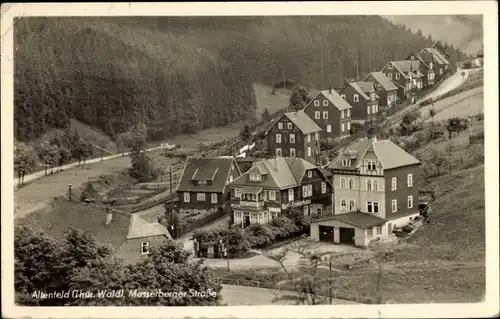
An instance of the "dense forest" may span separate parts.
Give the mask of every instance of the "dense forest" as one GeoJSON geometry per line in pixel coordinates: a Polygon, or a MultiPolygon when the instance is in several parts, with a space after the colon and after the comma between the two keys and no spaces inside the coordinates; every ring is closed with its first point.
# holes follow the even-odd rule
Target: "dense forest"
{"type": "MultiPolygon", "coordinates": [[[[406,58],[412,50],[418,50],[433,43],[433,39],[411,31],[402,25],[395,25],[378,16],[318,16],[308,17],[137,17],[103,18],[99,17],[45,18],[32,17],[19,19],[15,26],[15,131],[17,140],[27,140],[39,136],[52,127],[67,127],[70,117],[102,129],[113,138],[138,123],[146,123],[149,130],[150,138],[159,139],[183,132],[191,132],[208,127],[218,126],[237,121],[253,113],[256,107],[252,84],[258,82],[270,85],[285,78],[312,88],[340,86],[345,78],[353,78],[382,67],[390,60],[406,58]]],[[[461,60],[466,57],[454,48],[446,45],[454,60],[461,60]]]]}

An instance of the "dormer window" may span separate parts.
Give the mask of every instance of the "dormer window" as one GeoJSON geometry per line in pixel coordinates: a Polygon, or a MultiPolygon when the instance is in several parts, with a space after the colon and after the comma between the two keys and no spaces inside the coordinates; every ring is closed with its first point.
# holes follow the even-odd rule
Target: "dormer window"
{"type": "Polygon", "coordinates": [[[376,170],[376,166],[374,161],[368,161],[367,169],[370,170],[376,170]]]}
{"type": "Polygon", "coordinates": [[[205,180],[199,180],[198,183],[198,185],[207,185],[207,181],[205,180]]]}
{"type": "Polygon", "coordinates": [[[262,179],[262,175],[258,174],[250,174],[249,177],[250,181],[261,181],[262,179]]]}
{"type": "Polygon", "coordinates": [[[351,165],[351,160],[349,159],[343,159],[342,162],[342,166],[346,167],[350,167],[351,165]]]}

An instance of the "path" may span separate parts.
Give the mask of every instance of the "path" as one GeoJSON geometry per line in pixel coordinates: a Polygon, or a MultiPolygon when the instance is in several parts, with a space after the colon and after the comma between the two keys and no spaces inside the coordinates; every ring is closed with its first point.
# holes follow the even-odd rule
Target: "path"
{"type": "MultiPolygon", "coordinates": [[[[221,292],[222,296],[223,302],[230,306],[245,305],[295,305],[295,300],[281,300],[273,302],[277,295],[296,295],[296,292],[286,292],[270,289],[251,287],[246,286],[228,285],[224,284],[221,292]]],[[[357,304],[354,302],[338,299],[333,299],[333,304],[357,304]]]]}

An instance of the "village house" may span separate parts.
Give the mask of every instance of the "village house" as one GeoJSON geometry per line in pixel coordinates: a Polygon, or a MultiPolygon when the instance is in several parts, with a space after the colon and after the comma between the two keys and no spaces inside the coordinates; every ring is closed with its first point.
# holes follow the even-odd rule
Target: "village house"
{"type": "Polygon", "coordinates": [[[317,93],[308,104],[304,107],[303,111],[321,128],[321,138],[338,138],[343,139],[349,137],[351,124],[351,112],[352,106],[345,100],[332,88],[328,90],[324,90],[317,93]]]}
{"type": "Polygon", "coordinates": [[[450,59],[450,54],[446,51],[444,47],[437,42],[436,42],[430,47],[435,49],[448,60],[450,59]]]}
{"type": "Polygon", "coordinates": [[[30,221],[50,236],[56,239],[60,239],[64,238],[66,229],[71,228],[78,229],[92,235],[98,244],[111,246],[115,258],[121,260],[126,264],[134,263],[146,257],[152,247],[159,247],[172,238],[167,228],[155,221],[149,222],[139,216],[113,209],[106,209],[93,205],[77,204],[73,203],[66,208],[66,203],[56,201],[55,208],[46,214],[38,214],[30,221]]]}
{"type": "Polygon", "coordinates": [[[419,69],[419,61],[408,61],[402,60],[400,61],[391,61],[380,71],[383,73],[398,87],[398,99],[404,100],[412,97],[414,92],[423,88],[423,84],[422,79],[423,75],[419,69]]]}
{"type": "Polygon", "coordinates": [[[414,52],[407,57],[406,60],[419,61],[419,69],[423,75],[422,80],[423,78],[423,87],[425,88],[433,86],[435,83],[435,76],[433,60],[431,55],[414,52]]]}
{"type": "Polygon", "coordinates": [[[397,91],[398,89],[396,85],[381,72],[372,72],[362,81],[367,82],[372,82],[376,92],[378,96],[378,105],[383,106],[391,107],[397,100],[397,91]]]}
{"type": "Polygon", "coordinates": [[[441,54],[438,49],[432,47],[430,48],[426,48],[422,49],[420,53],[429,55],[433,58],[432,59],[435,69],[435,73],[436,81],[440,81],[444,76],[448,70],[450,66],[450,62],[448,60],[445,55],[441,54]]]}
{"type": "Polygon", "coordinates": [[[355,121],[361,123],[369,122],[370,124],[378,115],[378,100],[379,96],[376,94],[373,82],[352,82],[347,84],[341,92],[341,97],[347,101],[352,106],[351,113],[351,121],[355,121]]]}
{"type": "Polygon", "coordinates": [[[419,193],[418,184],[420,162],[388,139],[379,141],[375,139],[364,139],[345,150],[326,167],[333,172],[333,193],[332,197],[333,209],[333,216],[322,218],[311,222],[311,235],[312,239],[339,244],[343,243],[358,246],[367,246],[372,240],[385,238],[391,235],[394,229],[403,227],[419,215],[419,193]]]}
{"type": "Polygon", "coordinates": [[[229,156],[225,157],[203,157],[199,158],[193,157],[187,157],[184,168],[178,184],[177,192],[179,201],[178,205],[180,214],[187,211],[196,212],[216,211],[222,207],[224,203],[228,201],[230,192],[226,189],[226,185],[241,175],[240,170],[234,158],[229,156]]]}
{"type": "Polygon", "coordinates": [[[305,216],[316,215],[326,215],[331,214],[331,184],[321,168],[301,158],[282,158],[260,160],[252,168],[228,185],[231,191],[231,204],[234,216],[234,222],[244,227],[256,223],[266,223],[275,218],[282,216],[284,212],[292,208],[297,208],[302,210],[305,216]]]}
{"type": "Polygon", "coordinates": [[[266,132],[266,138],[268,154],[274,157],[296,157],[304,159],[314,164],[319,164],[320,156],[320,135],[321,129],[304,111],[293,112],[285,113],[277,120],[273,124],[266,132]]]}

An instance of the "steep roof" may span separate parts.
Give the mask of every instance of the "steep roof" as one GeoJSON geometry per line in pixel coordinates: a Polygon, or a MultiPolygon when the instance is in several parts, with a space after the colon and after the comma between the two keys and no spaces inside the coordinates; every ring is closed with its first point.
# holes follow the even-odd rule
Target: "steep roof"
{"type": "Polygon", "coordinates": [[[319,219],[310,222],[315,223],[328,220],[335,220],[359,227],[363,229],[367,229],[371,228],[375,226],[383,225],[386,221],[386,220],[371,214],[365,213],[358,211],[354,211],[348,213],[340,214],[319,219]]]}
{"type": "Polygon", "coordinates": [[[441,52],[435,48],[431,48],[433,47],[429,48],[425,48],[420,52],[424,52],[426,51],[432,54],[435,60],[440,64],[448,64],[450,63],[445,56],[441,54],[441,52]]]}
{"type": "Polygon", "coordinates": [[[409,73],[411,72],[413,76],[420,77],[423,75],[419,70],[419,61],[409,60],[401,60],[399,61],[391,61],[391,62],[398,71],[403,74],[405,78],[409,78],[409,73]]]}
{"type": "Polygon", "coordinates": [[[368,94],[375,90],[374,89],[373,82],[357,82],[358,86],[363,90],[363,92],[368,94]]]}
{"type": "Polygon", "coordinates": [[[314,101],[319,94],[322,94],[326,98],[340,111],[347,109],[351,109],[352,107],[347,101],[342,98],[336,90],[332,89],[328,90],[323,90],[317,93],[311,100],[304,108],[304,110],[314,101]]]}
{"type": "Polygon", "coordinates": [[[302,134],[308,134],[321,131],[321,129],[306,113],[301,110],[302,111],[285,113],[284,116],[286,117],[304,133],[302,134]]]}
{"type": "Polygon", "coordinates": [[[223,192],[226,185],[231,167],[233,163],[236,165],[234,158],[230,157],[203,157],[199,158],[189,157],[186,160],[185,166],[181,176],[177,190],[184,192],[223,192]],[[212,185],[194,185],[192,180],[212,180],[212,185]]]}
{"type": "Polygon", "coordinates": [[[359,84],[363,82],[354,82],[347,84],[350,86],[357,92],[362,96],[360,97],[362,97],[367,100],[370,100],[370,98],[365,92],[361,86],[361,85],[359,84]]]}
{"type": "Polygon", "coordinates": [[[384,73],[380,72],[372,72],[366,77],[364,81],[367,81],[365,80],[369,79],[370,75],[387,91],[397,90],[397,88],[393,82],[388,78],[386,77],[384,73]]]}
{"type": "Polygon", "coordinates": [[[411,55],[414,55],[420,62],[421,63],[428,69],[430,69],[429,63],[432,62],[429,58],[428,56],[424,56],[424,55],[418,52],[414,52],[407,58],[409,59],[411,55]]]}
{"type": "Polygon", "coordinates": [[[440,43],[435,42],[431,47],[432,48],[434,48],[438,50],[438,52],[444,54],[445,56],[449,56],[449,53],[445,51],[444,47],[439,44],[440,43]]]}
{"type": "Polygon", "coordinates": [[[72,228],[79,229],[92,235],[98,243],[111,245],[117,249],[126,239],[160,235],[164,235],[171,239],[171,237],[167,229],[157,222],[149,223],[134,215],[127,213],[111,209],[112,214],[112,218],[110,223],[106,225],[106,213],[105,209],[92,205],[76,204],[58,200],[53,203],[54,207],[48,212],[36,213],[29,215],[30,221],[36,228],[40,228],[46,233],[54,238],[59,239],[64,238],[64,233],[67,228],[72,228]],[[137,226],[142,224],[142,228],[137,226]]]}
{"type": "Polygon", "coordinates": [[[267,159],[258,162],[245,173],[228,185],[229,187],[234,186],[250,186],[283,189],[294,187],[299,185],[306,170],[313,169],[318,167],[301,158],[288,158],[281,157],[277,158],[267,159]],[[249,180],[249,174],[260,174],[264,175],[263,181],[253,181],[249,180]]]}
{"type": "Polygon", "coordinates": [[[338,157],[331,162],[328,166],[329,169],[350,169],[354,170],[359,168],[360,162],[364,155],[368,151],[373,151],[377,157],[381,164],[383,169],[386,170],[404,166],[415,165],[421,163],[417,159],[389,140],[373,141],[375,140],[365,138],[342,151],[338,157]],[[342,166],[342,160],[351,158],[351,166],[349,167],[342,166]]]}

